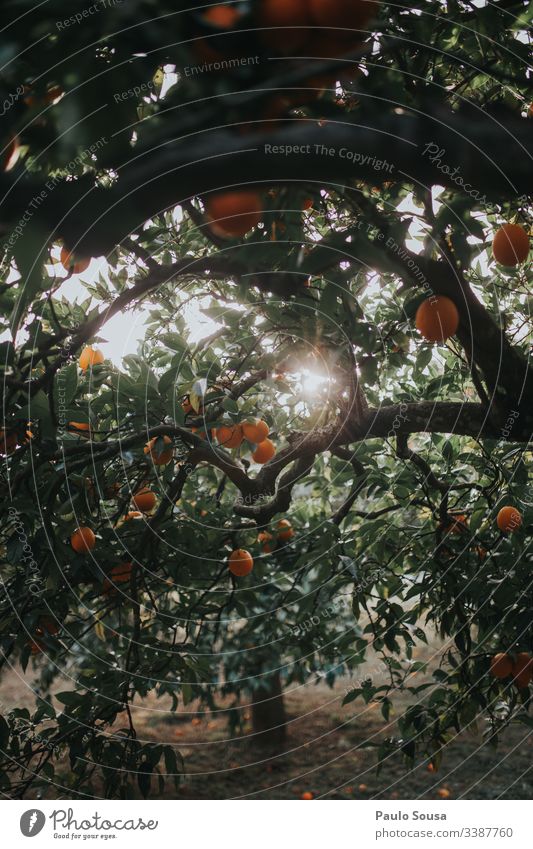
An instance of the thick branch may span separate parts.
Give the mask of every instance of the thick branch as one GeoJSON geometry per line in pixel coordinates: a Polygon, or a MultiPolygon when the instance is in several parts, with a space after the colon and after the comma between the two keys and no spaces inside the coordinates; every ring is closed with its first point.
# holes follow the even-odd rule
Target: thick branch
{"type": "MultiPolygon", "coordinates": [[[[309,120],[280,125],[279,130],[246,137],[210,127],[196,138],[169,144],[168,140],[147,150],[137,149],[133,158],[118,169],[119,179],[109,190],[95,186],[91,176],[59,185],[53,191],[53,202],[41,206],[34,222],[53,238],[62,237],[68,245],[87,255],[104,255],[155,214],[195,197],[228,186],[298,182],[349,185],[361,180],[375,185],[391,179],[457,188],[457,174],[475,190],[493,200],[516,197],[529,185],[531,137],[529,123],[511,115],[494,118],[485,113],[466,116],[444,109],[433,115],[379,112],[365,120],[364,126],[333,121],[322,127],[309,120]],[[428,150],[443,150],[442,156],[449,165],[448,174],[431,161],[428,150]],[[346,158],[347,151],[357,152],[357,163],[346,158]],[[294,151],[285,155],[288,146],[294,151]]],[[[17,222],[38,192],[45,190],[41,181],[0,174],[4,222],[17,222]]]]}

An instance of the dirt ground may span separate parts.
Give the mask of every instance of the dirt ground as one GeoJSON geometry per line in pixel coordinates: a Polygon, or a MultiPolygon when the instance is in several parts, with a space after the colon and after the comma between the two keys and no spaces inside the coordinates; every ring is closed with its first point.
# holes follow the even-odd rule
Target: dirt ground
{"type": "MultiPolygon", "coordinates": [[[[425,762],[409,772],[400,756],[390,759],[377,776],[375,750],[360,745],[398,734],[394,723],[410,701],[401,694],[394,700],[395,710],[388,725],[382,717],[379,705],[365,705],[359,701],[343,707],[341,703],[346,689],[354,684],[346,679],[331,690],[323,684],[308,684],[285,693],[289,723],[287,740],[283,750],[276,752],[259,747],[252,734],[249,709],[243,708],[244,731],[230,738],[226,714],[196,714],[194,704],[171,714],[166,703],[151,697],[133,708],[133,718],[139,739],[175,745],[184,758],[186,772],[178,792],[173,789],[166,798],[211,799],[300,799],[304,793],[312,793],[314,798],[355,799],[530,799],[533,787],[533,732],[518,724],[509,730],[496,749],[484,743],[481,723],[477,733],[465,733],[448,744],[439,773],[430,773],[425,762]]],[[[32,705],[31,676],[12,669],[0,682],[1,712],[14,705],[32,705]]],[[[73,798],[56,787],[46,795],[50,798],[73,798]]],[[[69,688],[62,683],[57,690],[69,688]]]]}

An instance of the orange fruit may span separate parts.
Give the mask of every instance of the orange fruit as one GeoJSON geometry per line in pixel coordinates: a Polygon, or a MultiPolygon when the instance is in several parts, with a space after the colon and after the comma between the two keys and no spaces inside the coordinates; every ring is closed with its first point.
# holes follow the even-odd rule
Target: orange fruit
{"type": "Polygon", "coordinates": [[[151,491],[149,487],[144,487],[132,496],[132,504],[140,511],[143,513],[148,513],[154,508],[157,499],[155,493],[151,491]]]}
{"type": "Polygon", "coordinates": [[[83,257],[76,258],[74,253],[69,251],[63,246],[61,250],[60,261],[64,269],[75,274],[79,274],[86,270],[89,266],[92,259],[83,257]]]}
{"type": "Polygon", "coordinates": [[[241,425],[237,425],[233,426],[221,426],[216,431],[216,436],[217,440],[222,447],[232,449],[237,448],[242,444],[243,438],[243,431],[241,425]]]}
{"type": "Polygon", "coordinates": [[[222,29],[231,29],[237,22],[241,15],[239,11],[233,7],[227,4],[218,4],[207,9],[202,16],[206,22],[222,29]]]}
{"type": "Polygon", "coordinates": [[[90,551],[94,548],[96,542],[96,538],[91,528],[81,526],[71,536],[70,540],[71,546],[76,553],[86,553],[90,551]]]}
{"type": "Polygon", "coordinates": [[[228,564],[230,572],[237,577],[244,577],[250,574],[253,568],[254,563],[252,555],[248,551],[241,549],[237,549],[231,553],[228,559],[228,564]]]}
{"type": "Polygon", "coordinates": [[[517,224],[506,223],[500,228],[495,235],[493,242],[493,253],[494,257],[498,263],[506,267],[513,267],[523,262],[527,259],[529,252],[529,235],[523,227],[517,224]]]}
{"type": "Polygon", "coordinates": [[[463,514],[459,514],[450,516],[451,522],[447,529],[448,532],[452,534],[457,535],[461,534],[463,530],[467,529],[468,525],[468,517],[463,514]]]}
{"type": "Polygon", "coordinates": [[[263,465],[273,458],[275,454],[275,447],[272,441],[267,438],[260,443],[252,455],[253,460],[258,464],[263,465]]]}
{"type": "Polygon", "coordinates": [[[16,164],[19,158],[21,150],[18,137],[14,136],[8,143],[2,154],[2,169],[6,172],[11,170],[16,164]]]}
{"type": "Polygon", "coordinates": [[[124,516],[123,520],[124,522],[134,520],[141,519],[143,514],[139,511],[130,511],[124,516]]]}
{"type": "Polygon", "coordinates": [[[268,436],[270,431],[269,426],[263,420],[259,420],[256,422],[246,422],[242,424],[242,431],[246,439],[253,444],[259,444],[265,440],[268,436]]]}
{"type": "Polygon", "coordinates": [[[521,652],[516,655],[512,669],[513,680],[517,687],[523,689],[528,686],[532,679],[533,675],[533,661],[528,652],[521,652]]]}
{"type": "Polygon", "coordinates": [[[308,27],[312,24],[308,0],[261,0],[259,14],[259,24],[263,28],[260,34],[262,41],[278,53],[288,54],[302,46],[309,36],[308,27]]]}
{"type": "Polygon", "coordinates": [[[515,507],[509,506],[504,506],[499,512],[497,516],[497,525],[500,531],[508,533],[511,533],[520,528],[522,524],[522,515],[515,507]]]}
{"type": "Polygon", "coordinates": [[[446,799],[450,797],[451,793],[451,791],[447,788],[443,787],[438,790],[438,796],[442,799],[446,799]]]}
{"type": "Polygon", "coordinates": [[[490,671],[492,676],[498,679],[503,679],[508,677],[513,671],[513,659],[509,654],[503,653],[498,653],[492,657],[490,665],[490,671]]]}
{"type": "Polygon", "coordinates": [[[0,454],[7,456],[11,454],[16,449],[17,445],[17,437],[16,433],[0,430],[0,454]]]}
{"type": "Polygon", "coordinates": [[[172,446],[172,439],[166,435],[162,437],[154,437],[148,442],[144,448],[144,453],[149,456],[155,465],[166,465],[171,462],[173,455],[173,447],[167,448],[163,446],[172,446]]]}
{"type": "Polygon", "coordinates": [[[301,794],[301,799],[304,800],[313,800],[314,798],[314,796],[312,792],[308,791],[305,792],[301,794]]]}
{"type": "Polygon", "coordinates": [[[258,537],[258,541],[261,545],[263,553],[268,554],[272,553],[274,549],[274,538],[272,534],[266,531],[264,531],[259,533],[258,537]]]}
{"type": "Polygon", "coordinates": [[[254,228],[261,220],[263,207],[260,196],[257,192],[248,190],[221,193],[214,195],[207,200],[205,204],[207,217],[210,221],[210,228],[215,235],[226,238],[241,238],[254,228]]]}
{"type": "Polygon", "coordinates": [[[83,372],[84,371],[97,365],[101,365],[105,359],[103,352],[99,349],[90,346],[86,346],[81,353],[79,360],[79,365],[83,372]]]}
{"type": "MultiPolygon", "coordinates": [[[[364,27],[376,14],[378,10],[379,2],[371,2],[371,0],[309,0],[310,10],[315,23],[320,26],[329,27],[336,27],[347,30],[364,27]]],[[[345,31],[346,38],[353,37],[353,33],[345,31]]]]}
{"type": "Polygon", "coordinates": [[[108,578],[105,578],[103,584],[103,590],[104,594],[116,593],[116,584],[126,583],[130,581],[133,564],[131,563],[116,564],[111,570],[108,578]]]}
{"type": "Polygon", "coordinates": [[[278,531],[278,538],[283,541],[287,541],[291,539],[294,535],[294,531],[291,524],[288,520],[280,520],[277,525],[278,531]]]}
{"type": "Polygon", "coordinates": [[[456,333],[459,325],[459,314],[456,306],[452,300],[445,296],[433,296],[423,301],[419,307],[416,314],[415,324],[421,335],[429,342],[443,342],[456,333]]]}
{"type": "Polygon", "coordinates": [[[82,422],[68,422],[68,428],[75,431],[80,432],[80,435],[85,435],[89,436],[91,428],[90,423],[82,422]]]}
{"type": "Polygon", "coordinates": [[[258,538],[257,539],[259,543],[265,543],[271,541],[273,538],[272,534],[267,531],[263,531],[258,534],[258,538]]]}

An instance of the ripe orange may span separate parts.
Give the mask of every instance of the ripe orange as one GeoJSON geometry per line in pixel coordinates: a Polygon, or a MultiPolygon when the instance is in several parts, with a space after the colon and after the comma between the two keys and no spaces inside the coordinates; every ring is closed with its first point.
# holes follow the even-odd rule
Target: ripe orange
{"type": "Polygon", "coordinates": [[[130,511],[123,517],[123,522],[134,520],[137,520],[142,518],[142,513],[139,511],[130,511]]]}
{"type": "Polygon", "coordinates": [[[109,577],[104,579],[103,584],[103,590],[104,594],[112,594],[116,593],[116,585],[129,582],[131,578],[131,573],[134,565],[130,562],[128,563],[118,564],[113,567],[110,572],[109,577]]]}
{"type": "Polygon", "coordinates": [[[254,228],[261,220],[263,207],[260,196],[257,192],[249,190],[243,190],[217,194],[209,198],[205,203],[206,213],[210,223],[210,228],[215,235],[226,238],[241,238],[254,228]]]}
{"type": "Polygon", "coordinates": [[[493,253],[494,257],[498,263],[506,267],[513,267],[523,262],[527,259],[529,252],[529,235],[523,227],[517,224],[506,223],[497,232],[493,241],[493,253]]]}
{"type": "Polygon", "coordinates": [[[258,538],[257,538],[259,543],[264,543],[269,541],[273,539],[273,538],[272,534],[267,531],[263,531],[258,534],[258,538]]]}
{"type": "Polygon", "coordinates": [[[76,553],[86,553],[90,551],[94,548],[96,542],[96,538],[91,528],[82,526],[77,529],[71,536],[70,540],[71,546],[76,553]]]}
{"type": "Polygon", "coordinates": [[[278,538],[283,541],[287,541],[291,539],[294,535],[294,531],[291,524],[288,520],[280,520],[277,525],[278,529],[278,538]]]}
{"type": "Polygon", "coordinates": [[[308,27],[312,24],[308,0],[262,0],[259,13],[259,23],[262,28],[261,37],[262,41],[278,53],[288,54],[302,46],[309,36],[308,27]]]}
{"type": "Polygon", "coordinates": [[[346,37],[353,37],[353,33],[349,32],[350,29],[363,27],[377,14],[379,2],[371,2],[371,0],[309,0],[310,11],[316,24],[326,27],[336,27],[346,29],[346,37]]]}
{"type": "Polygon", "coordinates": [[[66,270],[75,274],[79,274],[86,270],[89,266],[92,259],[83,257],[76,258],[74,253],[69,251],[64,247],[61,248],[60,261],[62,265],[66,270]]]}
{"type": "Polygon", "coordinates": [[[17,437],[16,433],[0,430],[0,454],[6,456],[10,455],[16,449],[17,445],[17,437]]]}
{"type": "Polygon", "coordinates": [[[513,671],[513,659],[509,654],[503,653],[498,653],[492,657],[490,665],[490,671],[492,676],[498,679],[503,679],[508,677],[513,671]]]}
{"type": "Polygon", "coordinates": [[[79,359],[79,365],[83,372],[84,371],[95,366],[100,365],[104,362],[105,358],[103,352],[99,349],[91,347],[93,346],[88,346],[83,349],[79,359]]]}
{"type": "Polygon", "coordinates": [[[132,496],[132,504],[140,511],[143,513],[148,513],[154,508],[157,499],[155,493],[151,491],[149,487],[144,487],[132,496]]]}
{"type": "Polygon", "coordinates": [[[421,335],[429,342],[443,342],[456,333],[459,323],[459,314],[456,306],[452,300],[445,296],[433,296],[422,302],[417,311],[415,320],[416,326],[421,335]]]}
{"type": "Polygon", "coordinates": [[[2,169],[6,172],[11,170],[16,164],[19,158],[21,150],[18,137],[14,136],[10,141],[2,153],[2,169]]]}
{"type": "Polygon", "coordinates": [[[218,4],[207,9],[202,16],[206,22],[222,29],[231,29],[236,23],[241,16],[239,11],[233,7],[227,4],[218,4]]]}
{"type": "Polygon", "coordinates": [[[250,574],[253,568],[254,563],[252,555],[248,551],[241,549],[237,549],[231,553],[228,559],[228,564],[230,572],[237,577],[244,577],[250,574]]]}
{"type": "Polygon", "coordinates": [[[171,446],[172,442],[171,438],[167,436],[155,437],[148,442],[144,448],[144,453],[149,456],[155,465],[166,465],[171,462],[173,455],[173,447],[167,448],[163,446],[171,446]]]}
{"type": "Polygon", "coordinates": [[[90,436],[90,432],[91,428],[90,423],[82,422],[68,422],[68,428],[77,432],[80,432],[80,435],[86,436],[90,436]]]}
{"type": "Polygon", "coordinates": [[[312,792],[308,791],[305,792],[301,794],[301,799],[304,800],[313,800],[314,798],[314,796],[312,792]]]}
{"type": "Polygon", "coordinates": [[[520,528],[522,524],[522,515],[515,507],[509,506],[504,506],[499,512],[497,516],[497,525],[501,532],[511,533],[520,528]]]}
{"type": "Polygon", "coordinates": [[[272,534],[267,531],[261,531],[258,536],[258,541],[261,545],[263,553],[268,554],[272,553],[274,549],[274,538],[272,534]]]}
{"type": "Polygon", "coordinates": [[[237,448],[242,444],[243,438],[243,429],[239,424],[234,426],[221,426],[216,431],[216,437],[220,445],[225,448],[232,449],[237,448]]]}
{"type": "Polygon", "coordinates": [[[265,440],[268,436],[270,431],[269,426],[263,420],[259,420],[256,422],[246,422],[242,424],[242,430],[245,438],[250,442],[254,444],[259,444],[265,440]]]}
{"type": "Polygon", "coordinates": [[[275,447],[272,441],[267,438],[258,445],[255,451],[252,455],[253,460],[258,464],[263,465],[273,458],[275,454],[275,447]]]}
{"type": "Polygon", "coordinates": [[[451,522],[447,529],[448,532],[452,534],[457,535],[461,534],[464,530],[468,528],[468,517],[463,514],[458,514],[450,516],[451,522]]]}
{"type": "Polygon", "coordinates": [[[446,799],[450,797],[451,793],[451,791],[447,788],[443,787],[438,790],[438,796],[442,799],[446,799]]]}

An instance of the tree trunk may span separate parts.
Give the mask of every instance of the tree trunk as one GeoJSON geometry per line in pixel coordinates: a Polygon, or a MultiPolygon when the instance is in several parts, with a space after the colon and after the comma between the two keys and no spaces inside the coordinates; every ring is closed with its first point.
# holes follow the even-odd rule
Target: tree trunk
{"type": "Polygon", "coordinates": [[[262,679],[261,687],[254,691],[252,705],[252,724],[254,735],[254,744],[270,746],[278,746],[286,740],[286,717],[281,680],[278,672],[269,677],[262,679]]]}

